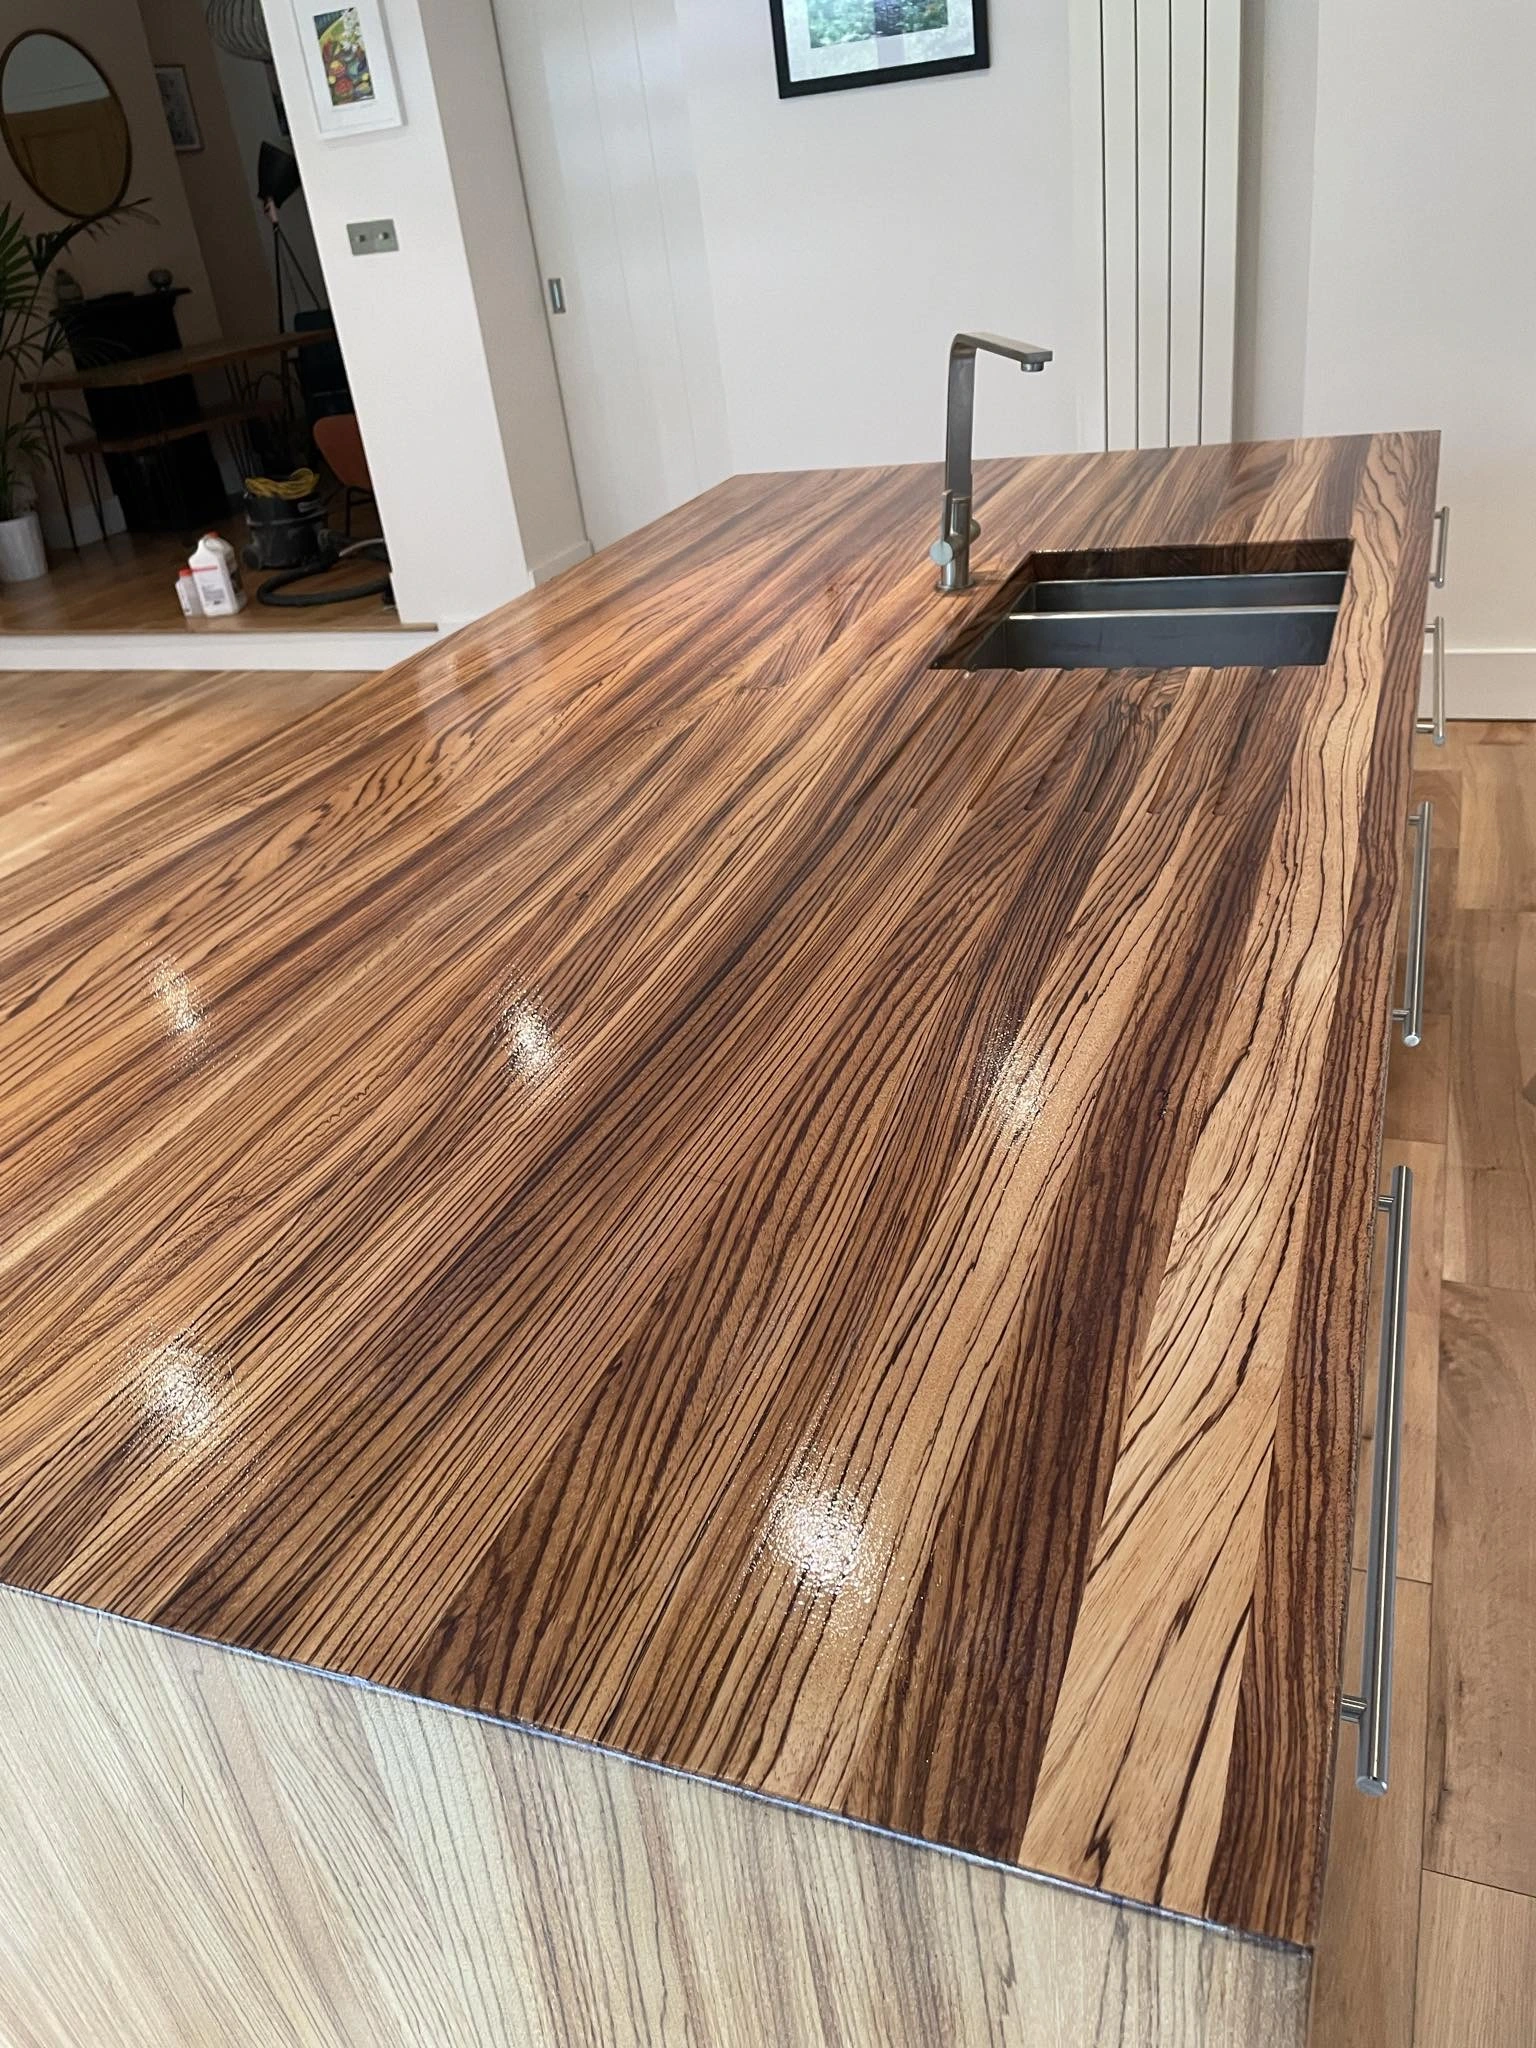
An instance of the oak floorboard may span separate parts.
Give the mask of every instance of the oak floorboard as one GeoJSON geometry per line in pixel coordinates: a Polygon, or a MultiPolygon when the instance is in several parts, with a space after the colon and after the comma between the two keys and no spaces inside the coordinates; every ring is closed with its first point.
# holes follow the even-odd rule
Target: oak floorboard
{"type": "Polygon", "coordinates": [[[1529,2048],[1536,2035],[1536,1899],[1479,1885],[1427,1871],[1423,1879],[1422,1920],[1418,1946],[1418,1993],[1413,2048],[1529,2048]]]}
{"type": "Polygon", "coordinates": [[[1438,1469],[1425,1841],[1426,1867],[1483,1884],[1536,1893],[1536,1514],[1536,1296],[1446,1283],[1442,1296],[1438,1469]]]}
{"type": "Polygon", "coordinates": [[[1536,803],[1533,798],[1529,751],[1522,741],[1530,726],[1511,721],[1495,740],[1486,737],[1461,748],[1464,816],[1461,829],[1458,904],[1462,910],[1536,910],[1536,803]]]}
{"type": "MultiPolygon", "coordinates": [[[[1383,1147],[1382,1182],[1385,1188],[1395,1165],[1410,1167],[1414,1181],[1402,1424],[1398,1578],[1428,1582],[1432,1576],[1435,1508],[1444,1161],[1443,1147],[1388,1139],[1383,1147]]],[[[1361,1448],[1357,1478],[1354,1562],[1356,1570],[1365,1569],[1379,1361],[1378,1330],[1374,1327],[1362,1373],[1361,1448]]]]}
{"type": "Polygon", "coordinates": [[[1494,746],[1519,747],[1528,744],[1530,736],[1536,725],[1533,721],[1501,718],[1460,721],[1470,743],[1494,746]]]}
{"type": "MultiPolygon", "coordinates": [[[[1398,1586],[1389,1792],[1383,1799],[1362,1794],[1354,1780],[1354,1730],[1342,1729],[1320,1933],[1315,1955],[1311,2048],[1404,2048],[1413,2030],[1423,1816],[1420,1792],[1424,1771],[1430,1619],[1429,1587],[1404,1579],[1398,1586]]],[[[1358,1669],[1365,1576],[1356,1571],[1351,1591],[1346,1670],[1358,1669]]]]}
{"type": "MultiPolygon", "coordinates": [[[[196,530],[180,534],[120,533],[75,550],[49,548],[49,574],[21,584],[0,585],[0,630],[7,633],[172,632],[206,635],[308,631],[396,631],[402,626],[396,609],[378,594],[301,608],[261,605],[254,592],[266,572],[246,572],[250,602],[235,616],[190,621],[182,614],[176,591],[177,575],[196,540],[196,530]]],[[[345,588],[367,579],[356,562],[348,562],[315,579],[310,589],[345,588]]],[[[227,536],[239,544],[240,517],[232,515],[222,523],[227,536]]],[[[361,522],[356,537],[367,537],[361,522]]]]}
{"type": "Polygon", "coordinates": [[[1450,852],[1459,849],[1462,800],[1461,746],[1457,741],[1458,724],[1453,723],[1448,726],[1448,743],[1446,749],[1435,749],[1432,742],[1423,740],[1416,744],[1412,791],[1414,803],[1428,798],[1433,808],[1433,846],[1450,852]]]}
{"type": "Polygon", "coordinates": [[[1454,1009],[1455,964],[1457,912],[1456,893],[1460,857],[1458,847],[1442,843],[1438,835],[1439,813],[1435,812],[1431,859],[1428,930],[1425,957],[1425,983],[1424,1004],[1426,1016],[1449,1017],[1454,1009]]]}
{"type": "Polygon", "coordinates": [[[1447,1093],[1452,1031],[1448,1014],[1426,1014],[1420,1045],[1412,1048],[1403,1047],[1394,1040],[1388,1079],[1385,1131],[1389,1139],[1440,1146],[1445,1143],[1447,1130],[1447,1093]]]}
{"type": "Polygon", "coordinates": [[[1536,915],[1495,910],[1460,912],[1457,923],[1456,1003],[1449,1096],[1445,1267],[1447,1278],[1479,1286],[1536,1292],[1536,915]]]}

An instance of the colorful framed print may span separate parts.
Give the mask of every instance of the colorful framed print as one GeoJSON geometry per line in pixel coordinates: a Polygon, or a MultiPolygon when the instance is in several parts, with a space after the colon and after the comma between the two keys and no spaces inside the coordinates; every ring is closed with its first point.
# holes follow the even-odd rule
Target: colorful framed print
{"type": "Polygon", "coordinates": [[[770,0],[780,97],[785,97],[986,68],[990,61],[986,0],[770,0]]]}
{"type": "Polygon", "coordinates": [[[348,6],[321,5],[318,0],[293,0],[318,125],[323,135],[334,136],[398,126],[403,119],[378,0],[355,0],[348,6]]]}

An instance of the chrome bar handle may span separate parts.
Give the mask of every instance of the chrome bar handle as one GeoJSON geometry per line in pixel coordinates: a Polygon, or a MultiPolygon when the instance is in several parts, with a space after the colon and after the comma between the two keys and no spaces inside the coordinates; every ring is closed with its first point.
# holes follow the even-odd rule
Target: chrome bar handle
{"type": "Polygon", "coordinates": [[[1450,508],[1448,504],[1439,507],[1434,516],[1438,529],[1435,556],[1430,578],[1431,584],[1436,588],[1445,588],[1447,576],[1448,548],[1451,512],[1450,508]]]}
{"type": "Polygon", "coordinates": [[[1410,901],[1409,930],[1403,1001],[1392,1013],[1392,1021],[1402,1027],[1402,1042],[1405,1047],[1416,1047],[1421,1043],[1425,992],[1432,805],[1426,798],[1412,811],[1409,821],[1416,838],[1410,901]]]}
{"type": "Polygon", "coordinates": [[[1431,640],[1433,652],[1433,709],[1431,717],[1416,717],[1415,732],[1432,736],[1435,746],[1442,747],[1446,744],[1446,654],[1444,617],[1437,615],[1432,624],[1426,628],[1426,637],[1431,640]]]}
{"type": "Polygon", "coordinates": [[[1365,1607],[1362,1691],[1342,1699],[1341,1714],[1358,1727],[1356,1782],[1360,1790],[1374,1796],[1386,1795],[1388,1784],[1395,1625],[1396,1560],[1399,1511],[1403,1387],[1406,1354],[1407,1300],[1413,1181],[1411,1169],[1394,1167],[1389,1195],[1378,1198],[1378,1209],[1389,1214],[1376,1414],[1365,1607]]]}

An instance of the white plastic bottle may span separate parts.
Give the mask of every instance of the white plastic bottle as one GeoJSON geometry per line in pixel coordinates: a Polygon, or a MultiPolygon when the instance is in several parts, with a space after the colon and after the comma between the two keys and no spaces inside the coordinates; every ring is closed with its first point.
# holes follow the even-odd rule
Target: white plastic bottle
{"type": "Polygon", "coordinates": [[[203,609],[195,573],[189,564],[180,569],[176,584],[178,599],[183,613],[190,618],[202,616],[203,609]]]}
{"type": "Polygon", "coordinates": [[[202,537],[189,559],[203,611],[208,616],[230,615],[238,612],[247,602],[234,549],[216,533],[208,533],[202,537]]]}

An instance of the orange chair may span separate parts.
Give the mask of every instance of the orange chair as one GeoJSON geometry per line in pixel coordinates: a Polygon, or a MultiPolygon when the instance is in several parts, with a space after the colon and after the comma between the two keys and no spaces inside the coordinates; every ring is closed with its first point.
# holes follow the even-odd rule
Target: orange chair
{"type": "Polygon", "coordinates": [[[351,538],[354,500],[372,499],[371,478],[356,413],[322,415],[313,421],[312,434],[317,449],[343,489],[343,530],[351,538]]]}
{"type": "MultiPolygon", "coordinates": [[[[373,538],[356,542],[305,566],[280,571],[259,584],[257,596],[261,604],[283,607],[315,607],[378,594],[388,604],[394,603],[385,541],[373,538]],[[359,584],[339,587],[328,582],[320,589],[307,588],[316,577],[326,577],[336,563],[353,556],[383,565],[381,574],[359,584]]],[[[344,527],[350,541],[353,497],[372,499],[371,479],[356,416],[348,413],[320,416],[314,420],[311,431],[318,451],[344,490],[344,527]]]]}

